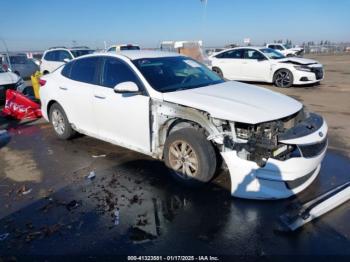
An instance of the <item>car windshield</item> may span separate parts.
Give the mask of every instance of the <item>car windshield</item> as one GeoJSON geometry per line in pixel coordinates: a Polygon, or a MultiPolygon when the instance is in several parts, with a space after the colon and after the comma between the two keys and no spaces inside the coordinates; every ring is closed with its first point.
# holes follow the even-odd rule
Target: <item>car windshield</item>
{"type": "Polygon", "coordinates": [[[268,48],[267,48],[260,49],[261,52],[265,54],[265,56],[266,56],[270,59],[281,59],[285,58],[285,56],[279,52],[274,50],[275,49],[268,48]]]}
{"type": "Polygon", "coordinates": [[[121,45],[120,50],[124,51],[122,50],[140,50],[140,47],[138,46],[128,45],[126,46],[122,46],[121,45]]]}
{"type": "Polygon", "coordinates": [[[10,56],[10,63],[13,64],[24,64],[28,63],[28,58],[26,56],[22,55],[18,56],[10,56]]]}
{"type": "Polygon", "coordinates": [[[70,50],[73,55],[75,58],[78,57],[85,55],[90,54],[94,52],[94,50],[86,49],[79,50],[77,49],[75,50],[70,50]]]}
{"type": "Polygon", "coordinates": [[[201,87],[221,83],[225,81],[219,77],[219,76],[204,65],[188,57],[178,56],[174,57],[146,58],[134,60],[133,62],[153,88],[160,92],[169,92],[189,89],[201,87]]]}

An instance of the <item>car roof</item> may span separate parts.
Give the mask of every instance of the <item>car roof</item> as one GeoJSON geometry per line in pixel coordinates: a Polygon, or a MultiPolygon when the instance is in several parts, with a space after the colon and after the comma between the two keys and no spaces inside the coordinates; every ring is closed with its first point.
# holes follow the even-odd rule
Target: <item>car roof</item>
{"type": "Polygon", "coordinates": [[[124,50],[126,51],[122,51],[115,53],[108,52],[107,54],[106,52],[100,53],[96,53],[88,55],[89,56],[103,55],[106,56],[116,56],[114,57],[122,56],[126,57],[131,60],[133,60],[145,58],[150,58],[169,57],[173,57],[182,56],[182,55],[177,53],[153,50],[124,50]]]}

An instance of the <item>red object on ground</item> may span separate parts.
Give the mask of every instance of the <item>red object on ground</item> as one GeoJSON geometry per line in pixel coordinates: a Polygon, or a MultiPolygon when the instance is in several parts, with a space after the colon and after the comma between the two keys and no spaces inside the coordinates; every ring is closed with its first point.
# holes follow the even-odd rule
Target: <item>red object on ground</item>
{"type": "Polygon", "coordinates": [[[3,115],[10,116],[19,120],[26,119],[36,119],[41,117],[42,115],[40,107],[40,105],[31,100],[25,96],[23,94],[16,91],[10,89],[6,91],[6,101],[4,109],[2,111],[3,115]]]}

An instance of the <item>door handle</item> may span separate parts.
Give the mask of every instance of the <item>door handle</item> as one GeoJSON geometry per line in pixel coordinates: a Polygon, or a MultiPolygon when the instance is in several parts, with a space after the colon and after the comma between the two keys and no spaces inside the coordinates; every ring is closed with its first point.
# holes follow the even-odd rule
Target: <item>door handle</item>
{"type": "Polygon", "coordinates": [[[68,90],[68,88],[66,87],[59,86],[59,89],[64,90],[68,90]]]}
{"type": "Polygon", "coordinates": [[[100,95],[94,95],[95,98],[101,99],[105,99],[107,97],[100,95]]]}

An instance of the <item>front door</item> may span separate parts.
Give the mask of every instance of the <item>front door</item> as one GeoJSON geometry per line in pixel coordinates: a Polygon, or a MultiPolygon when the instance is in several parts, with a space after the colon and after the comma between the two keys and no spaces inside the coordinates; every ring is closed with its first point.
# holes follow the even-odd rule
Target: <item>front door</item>
{"type": "Polygon", "coordinates": [[[241,65],[243,61],[243,53],[242,49],[234,49],[221,53],[216,56],[215,62],[219,68],[220,68],[223,73],[224,78],[226,78],[230,80],[242,80],[241,77],[241,65]]]}
{"type": "Polygon", "coordinates": [[[127,63],[117,58],[109,57],[105,57],[102,62],[101,70],[100,85],[94,86],[93,104],[94,116],[96,120],[99,131],[99,137],[104,140],[142,152],[150,153],[150,100],[149,96],[142,94],[126,93],[122,94],[114,92],[114,88],[117,84],[128,81],[134,82],[142,89],[142,85],[134,72],[127,63]]]}
{"type": "Polygon", "coordinates": [[[270,74],[270,62],[262,53],[257,50],[253,49],[245,49],[244,54],[244,60],[241,66],[241,73],[243,80],[250,81],[268,81],[270,74]]]}

